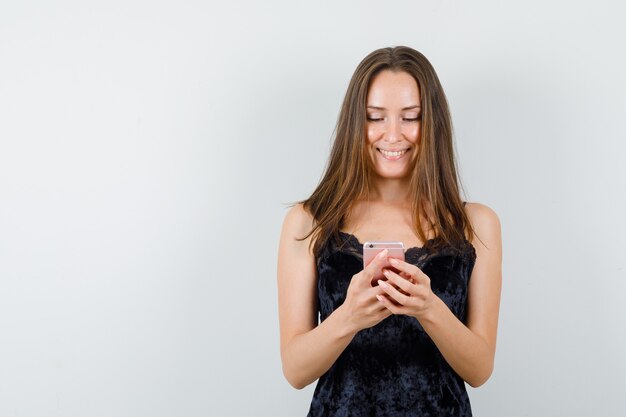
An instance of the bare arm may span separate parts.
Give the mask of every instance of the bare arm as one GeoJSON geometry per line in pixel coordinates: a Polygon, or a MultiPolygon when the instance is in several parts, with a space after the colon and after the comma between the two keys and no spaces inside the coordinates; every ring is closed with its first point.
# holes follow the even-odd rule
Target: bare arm
{"type": "Polygon", "coordinates": [[[280,238],[278,260],[278,290],[281,356],[283,372],[289,383],[297,389],[301,389],[313,382],[329,369],[350,342],[356,333],[346,318],[341,307],[337,309],[318,326],[317,321],[316,300],[317,292],[316,288],[317,276],[315,258],[308,248],[310,238],[298,242],[294,237],[303,237],[312,227],[312,219],[301,206],[297,205],[291,208],[285,218],[280,238]]]}
{"type": "Polygon", "coordinates": [[[502,256],[501,225],[495,212],[485,205],[470,202],[468,214],[476,233],[484,243],[474,237],[473,243],[477,257],[469,282],[468,295],[467,326],[456,318],[441,299],[437,298],[438,301],[428,319],[422,321],[425,330],[431,337],[450,366],[472,387],[477,387],[486,382],[492,373],[494,363],[502,277],[502,256]]]}
{"type": "Polygon", "coordinates": [[[418,284],[412,285],[399,276],[389,276],[390,280],[408,293],[413,292],[413,297],[406,297],[391,286],[387,286],[387,293],[404,306],[397,307],[385,302],[388,308],[397,314],[407,314],[416,317],[438,348],[445,359],[458,375],[474,388],[482,385],[491,375],[494,362],[502,276],[501,270],[502,252],[500,222],[495,212],[485,205],[472,203],[468,215],[476,233],[484,243],[475,238],[473,242],[477,256],[468,287],[468,304],[467,325],[461,322],[450,310],[445,303],[430,290],[429,279],[415,266],[403,263],[401,270],[415,274],[418,284]]]}
{"type": "Polygon", "coordinates": [[[294,237],[302,237],[312,228],[312,219],[300,205],[291,208],[285,219],[279,246],[278,269],[279,311],[283,373],[292,386],[301,389],[317,379],[328,370],[349,344],[359,330],[373,326],[391,315],[390,311],[378,302],[376,297],[384,293],[380,286],[371,286],[372,279],[385,267],[389,266],[386,251],[382,251],[363,269],[351,277],[344,302],[338,307],[318,326],[317,326],[317,272],[315,258],[308,248],[309,240],[297,241],[294,237]]]}

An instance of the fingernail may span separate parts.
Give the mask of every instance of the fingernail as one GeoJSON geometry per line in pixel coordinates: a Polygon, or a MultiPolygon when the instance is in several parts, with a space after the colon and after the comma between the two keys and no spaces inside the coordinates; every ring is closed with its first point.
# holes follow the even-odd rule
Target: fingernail
{"type": "Polygon", "coordinates": [[[389,262],[394,265],[398,265],[399,263],[397,259],[393,258],[389,258],[389,262]]]}
{"type": "Polygon", "coordinates": [[[383,258],[383,257],[387,256],[388,251],[389,250],[385,249],[384,250],[380,252],[378,256],[380,257],[378,258],[383,258]]]}

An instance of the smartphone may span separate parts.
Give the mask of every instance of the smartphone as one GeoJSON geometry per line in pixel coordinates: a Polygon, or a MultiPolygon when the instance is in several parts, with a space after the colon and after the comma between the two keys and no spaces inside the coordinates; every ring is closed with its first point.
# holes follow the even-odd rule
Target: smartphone
{"type": "MultiPolygon", "coordinates": [[[[404,246],[402,242],[394,241],[368,241],[363,244],[363,267],[365,268],[373,259],[378,253],[385,249],[388,249],[388,257],[392,257],[404,261],[405,257],[404,246]]],[[[380,271],[374,278],[371,285],[377,285],[377,281],[380,280],[386,281],[388,279],[380,271]]],[[[388,264],[385,267],[397,273],[400,271],[388,264]]]]}

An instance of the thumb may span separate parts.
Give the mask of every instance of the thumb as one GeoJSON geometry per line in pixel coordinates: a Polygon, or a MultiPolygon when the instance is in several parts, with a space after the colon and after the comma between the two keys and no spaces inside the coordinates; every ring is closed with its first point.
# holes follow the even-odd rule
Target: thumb
{"type": "Polygon", "coordinates": [[[388,249],[384,249],[376,255],[368,265],[364,269],[364,274],[370,281],[378,275],[379,275],[380,271],[387,261],[388,249]]]}

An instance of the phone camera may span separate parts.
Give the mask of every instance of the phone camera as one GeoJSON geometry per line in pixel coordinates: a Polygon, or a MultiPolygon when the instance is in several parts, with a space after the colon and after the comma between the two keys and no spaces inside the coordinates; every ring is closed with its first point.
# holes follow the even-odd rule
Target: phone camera
{"type": "Polygon", "coordinates": [[[375,246],[372,244],[370,244],[369,247],[372,248],[375,246]]]}

